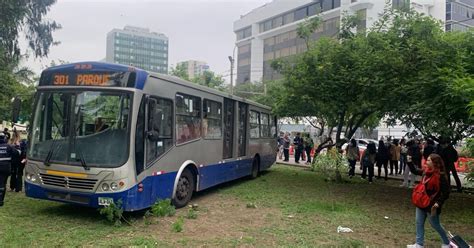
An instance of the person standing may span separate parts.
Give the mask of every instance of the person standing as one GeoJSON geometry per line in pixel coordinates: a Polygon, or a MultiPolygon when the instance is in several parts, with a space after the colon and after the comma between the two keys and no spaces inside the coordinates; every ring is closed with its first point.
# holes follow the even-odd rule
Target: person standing
{"type": "Polygon", "coordinates": [[[381,172],[382,166],[383,166],[385,174],[385,182],[388,178],[388,167],[389,155],[390,155],[386,145],[385,145],[383,140],[381,139],[379,142],[378,148],[376,156],[376,164],[378,168],[378,174],[377,178],[380,179],[381,177],[381,172]]]}
{"type": "Polygon", "coordinates": [[[304,140],[304,148],[306,153],[307,161],[306,159],[306,164],[310,164],[311,162],[311,150],[313,149],[314,145],[314,143],[311,137],[310,138],[310,134],[307,134],[307,135],[304,140]]]}
{"type": "Polygon", "coordinates": [[[440,142],[437,148],[436,153],[442,157],[446,170],[446,172],[448,176],[448,182],[450,186],[451,184],[450,175],[452,174],[453,177],[456,183],[457,190],[458,192],[462,192],[462,185],[458,175],[455,167],[455,163],[458,159],[458,153],[445,137],[441,137],[440,142]]]}
{"type": "Polygon", "coordinates": [[[426,161],[428,157],[431,154],[436,152],[436,149],[434,141],[432,139],[428,139],[425,146],[423,150],[423,157],[426,161]]]}
{"type": "Polygon", "coordinates": [[[355,139],[351,139],[350,143],[347,145],[346,150],[346,156],[348,160],[349,166],[349,176],[351,179],[354,175],[355,177],[355,166],[358,159],[359,161],[359,149],[357,145],[357,143],[355,139]]]}
{"type": "Polygon", "coordinates": [[[412,245],[407,245],[407,248],[419,248],[424,246],[424,227],[426,218],[429,218],[429,222],[435,231],[437,231],[441,238],[442,242],[442,248],[446,247],[446,248],[450,247],[449,243],[450,243],[445,230],[440,223],[440,216],[442,207],[444,203],[449,197],[450,188],[448,181],[448,177],[445,172],[443,159],[438,154],[432,154],[427,157],[426,166],[420,169],[413,166],[409,166],[411,172],[417,175],[422,175],[421,183],[425,184],[425,191],[430,199],[429,205],[424,208],[416,207],[416,243],[412,245]]]}
{"type": "Polygon", "coordinates": [[[25,141],[21,141],[18,145],[16,144],[12,144],[17,152],[14,152],[12,156],[11,169],[10,185],[10,189],[11,191],[20,192],[22,191],[23,181],[22,179],[23,175],[23,171],[25,166],[26,160],[26,143],[25,141]]]}
{"type": "Polygon", "coordinates": [[[407,151],[408,149],[406,147],[406,140],[402,138],[400,141],[400,159],[399,174],[403,174],[404,173],[407,161],[407,151]]]}
{"type": "Polygon", "coordinates": [[[280,132],[280,134],[277,140],[278,150],[278,157],[281,161],[282,160],[283,154],[284,138],[283,139],[284,133],[282,132],[280,132]]]}
{"type": "Polygon", "coordinates": [[[300,136],[300,133],[297,133],[296,136],[293,141],[294,148],[295,154],[295,162],[298,163],[299,163],[300,158],[303,148],[303,140],[300,136]]]}
{"type": "Polygon", "coordinates": [[[366,179],[367,172],[368,170],[368,179],[369,183],[373,183],[374,171],[374,164],[376,161],[376,152],[377,154],[375,143],[370,142],[367,146],[367,148],[364,152],[362,156],[361,162],[363,165],[363,169],[362,178],[366,179]]]}
{"type": "Polygon", "coordinates": [[[288,162],[289,160],[289,152],[291,140],[290,141],[289,134],[287,133],[285,133],[283,139],[283,149],[284,157],[284,161],[288,162]]]}
{"type": "Polygon", "coordinates": [[[5,137],[5,138],[7,141],[8,142],[11,138],[11,136],[9,132],[8,128],[4,128],[3,133],[5,137]]]}
{"type": "Polygon", "coordinates": [[[394,168],[395,170],[395,174],[398,175],[398,165],[400,158],[401,149],[398,143],[398,140],[394,138],[393,143],[390,147],[390,156],[391,154],[390,163],[390,175],[394,174],[393,173],[394,168]]]}
{"type": "Polygon", "coordinates": [[[0,133],[0,207],[4,205],[4,200],[6,192],[6,187],[8,176],[10,175],[11,171],[11,159],[14,152],[14,148],[9,144],[7,144],[7,140],[5,135],[4,133],[0,133]]]}

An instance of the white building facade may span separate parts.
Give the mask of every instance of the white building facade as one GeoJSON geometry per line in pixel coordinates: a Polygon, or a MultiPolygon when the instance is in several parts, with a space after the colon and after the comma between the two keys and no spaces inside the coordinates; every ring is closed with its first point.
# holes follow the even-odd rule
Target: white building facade
{"type": "Polygon", "coordinates": [[[187,72],[189,79],[192,79],[196,77],[202,76],[205,71],[209,71],[210,69],[209,65],[205,62],[203,61],[191,60],[187,60],[189,61],[178,62],[177,65],[180,66],[184,67],[187,72]]]}
{"type": "MultiPolygon", "coordinates": [[[[319,14],[323,21],[322,27],[313,34],[312,39],[317,39],[322,36],[336,37],[339,32],[339,27],[344,13],[357,14],[363,18],[358,28],[363,29],[369,28],[375,23],[387,4],[397,7],[409,5],[420,12],[440,20],[445,24],[446,18],[446,8],[447,4],[445,0],[324,0],[273,0],[273,1],[253,10],[234,22],[234,31],[236,35],[237,65],[237,79],[235,83],[258,82],[277,79],[281,76],[270,67],[272,60],[301,53],[307,49],[304,41],[297,37],[296,29],[300,23],[304,22],[306,18],[310,18],[319,14]]],[[[470,0],[458,0],[462,1],[472,1],[470,0]]]]}

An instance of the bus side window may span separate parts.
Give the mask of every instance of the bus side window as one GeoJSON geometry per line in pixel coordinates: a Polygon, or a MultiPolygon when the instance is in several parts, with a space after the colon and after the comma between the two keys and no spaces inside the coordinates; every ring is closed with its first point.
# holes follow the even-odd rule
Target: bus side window
{"type": "Polygon", "coordinates": [[[161,98],[151,97],[148,99],[147,126],[146,138],[147,156],[147,165],[149,166],[153,161],[157,159],[162,155],[169,149],[170,149],[173,143],[173,136],[172,132],[173,128],[172,121],[173,113],[172,108],[173,104],[171,100],[161,98]]]}
{"type": "Polygon", "coordinates": [[[144,143],[145,121],[145,101],[146,100],[142,99],[139,110],[138,115],[136,128],[135,141],[135,148],[136,170],[136,175],[138,176],[144,169],[144,143]]]}

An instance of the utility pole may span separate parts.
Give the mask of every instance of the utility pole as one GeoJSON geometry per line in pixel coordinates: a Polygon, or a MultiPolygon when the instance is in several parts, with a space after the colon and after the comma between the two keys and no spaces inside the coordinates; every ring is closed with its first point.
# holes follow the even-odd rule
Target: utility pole
{"type": "MultiPolygon", "coordinates": [[[[233,92],[233,75],[234,61],[235,61],[233,57],[232,56],[228,56],[230,63],[230,93],[232,96],[233,92]]],[[[235,52],[235,49],[234,50],[235,52]]]]}

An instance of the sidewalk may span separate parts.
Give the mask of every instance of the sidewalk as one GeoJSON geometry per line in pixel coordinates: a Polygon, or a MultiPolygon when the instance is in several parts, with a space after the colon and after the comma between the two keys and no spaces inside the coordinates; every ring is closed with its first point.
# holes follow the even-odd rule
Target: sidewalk
{"type": "MultiPolygon", "coordinates": [[[[276,163],[308,169],[311,168],[310,164],[306,164],[306,161],[304,161],[300,160],[299,163],[296,163],[293,156],[290,156],[289,161],[286,161],[280,160],[277,156],[276,163]]],[[[472,183],[467,182],[466,178],[464,173],[459,173],[458,171],[458,175],[461,181],[462,186],[470,191],[474,191],[474,184],[472,183]]],[[[403,175],[388,175],[388,179],[390,180],[394,180],[403,181],[403,175]]],[[[358,161],[356,164],[356,168],[355,170],[356,176],[362,174],[362,170],[360,170],[360,164],[358,161]]],[[[451,185],[455,188],[456,184],[453,177],[451,175],[451,185]]],[[[376,177],[378,174],[378,167],[374,166],[374,176],[376,177]]],[[[382,179],[385,175],[383,168],[382,167],[381,175],[382,179]]],[[[420,181],[420,176],[416,176],[416,181],[420,181]]],[[[388,170],[390,174],[390,169],[388,169],[388,170]]],[[[348,172],[344,172],[342,173],[346,173],[348,172]]]]}

